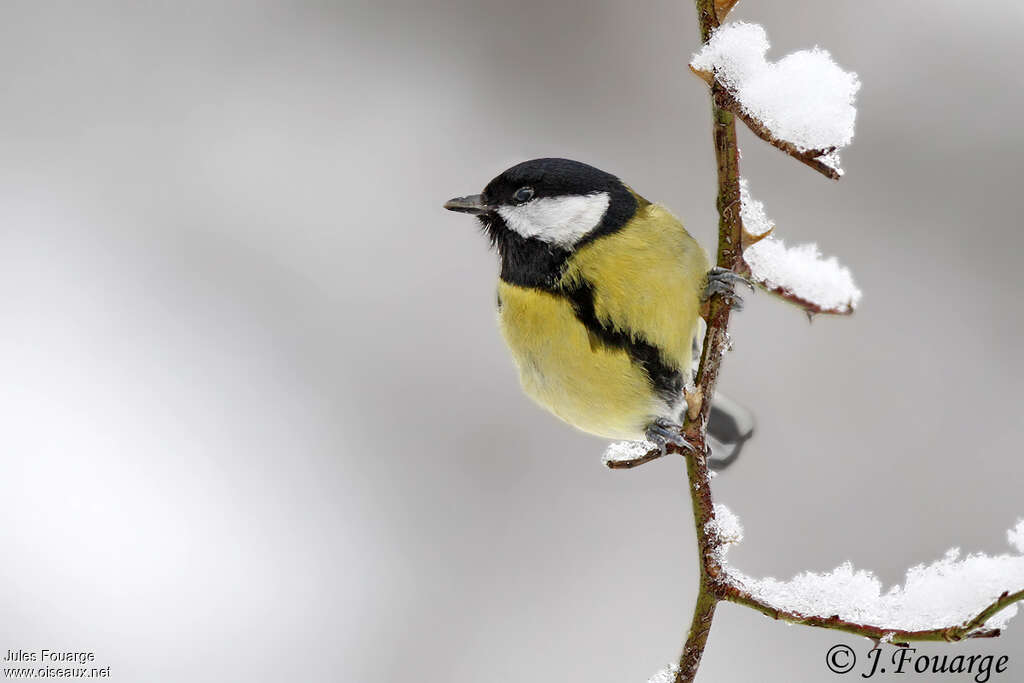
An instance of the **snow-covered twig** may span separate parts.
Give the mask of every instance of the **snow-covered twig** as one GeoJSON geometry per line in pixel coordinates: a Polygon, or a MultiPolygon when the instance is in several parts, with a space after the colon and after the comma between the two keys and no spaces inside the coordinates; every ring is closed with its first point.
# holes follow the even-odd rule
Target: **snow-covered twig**
{"type": "Polygon", "coordinates": [[[716,28],[690,63],[691,70],[710,85],[716,106],[731,112],[742,120],[757,136],[829,178],[837,179],[842,175],[837,152],[852,141],[856,112],[852,102],[861,85],[856,74],[842,70],[826,51],[817,48],[795,52],[775,62],[767,62],[766,55],[769,45],[765,31],[761,25],[738,22],[716,28]]]}
{"type": "Polygon", "coordinates": [[[665,454],[655,444],[643,441],[612,442],[607,448],[603,457],[603,464],[610,469],[630,469],[659,458],[665,454]]]}
{"type": "Polygon", "coordinates": [[[836,615],[825,617],[814,615],[804,615],[775,607],[759,600],[733,586],[723,588],[722,599],[749,607],[773,618],[795,624],[837,630],[877,640],[888,640],[895,645],[916,641],[937,641],[954,642],[966,639],[993,638],[1001,635],[1001,629],[983,629],[985,621],[994,614],[1024,599],[1024,590],[1013,593],[1006,592],[967,623],[932,629],[908,630],[882,627],[845,620],[836,615]]]}
{"type": "MultiPolygon", "coordinates": [[[[716,104],[736,115],[748,128],[751,132],[764,141],[821,174],[833,180],[839,180],[843,174],[841,170],[823,161],[822,157],[827,157],[836,150],[830,148],[801,150],[792,143],[774,136],[766,125],[744,110],[735,97],[726,90],[722,90],[716,97],[716,104]]],[[[704,73],[694,70],[702,79],[706,80],[704,73]]]]}
{"type": "Polygon", "coordinates": [[[959,549],[950,550],[942,560],[908,569],[905,584],[883,592],[881,583],[873,573],[854,569],[848,562],[827,573],[804,572],[787,581],[749,577],[730,565],[727,558],[728,549],[742,540],[743,532],[737,517],[723,505],[715,504],[716,520],[708,528],[717,565],[714,588],[718,598],[750,607],[770,617],[791,623],[832,629],[898,644],[920,641],[959,641],[964,639],[997,637],[1006,624],[1017,612],[1016,602],[1024,599],[1024,543],[1017,540],[1024,531],[1024,519],[1006,535],[1018,554],[991,556],[976,553],[960,559],[959,549]]]}
{"type": "Polygon", "coordinates": [[[743,258],[750,270],[751,280],[769,292],[804,309],[808,315],[821,314],[847,315],[853,312],[863,294],[854,283],[851,273],[833,257],[824,260],[815,244],[806,244],[788,247],[774,236],[774,224],[766,215],[762,203],[751,196],[748,182],[741,177],[741,216],[744,228],[744,247],[743,258]]]}
{"type": "MultiPolygon", "coordinates": [[[[689,683],[695,679],[719,600],[728,600],[790,622],[841,630],[879,640],[950,640],[997,636],[999,629],[990,627],[990,619],[1024,597],[1024,590],[1007,589],[971,618],[937,627],[903,628],[896,624],[866,624],[835,614],[804,614],[784,604],[775,604],[751,590],[752,582],[737,581],[725,561],[723,546],[734,539],[739,522],[720,505],[718,519],[711,492],[711,478],[707,463],[706,428],[723,353],[728,346],[727,330],[733,300],[716,293],[710,300],[702,355],[683,431],[696,450],[685,459],[700,560],[700,579],[692,620],[677,667],[669,667],[655,676],[658,683],[671,679],[673,683],[689,683]]],[[[792,128],[787,120],[769,128],[765,117],[755,116],[758,106],[742,106],[736,95],[737,77],[725,83],[716,65],[702,70],[710,86],[713,106],[713,134],[717,165],[719,214],[717,266],[743,275],[748,269],[742,250],[770,232],[763,224],[744,231],[735,120],[737,116],[762,138],[829,177],[839,178],[837,149],[848,143],[853,131],[852,99],[859,85],[855,75],[840,71],[823,51],[810,52],[811,65],[802,56],[797,62],[838,85],[828,102],[819,101],[809,126],[792,128]],[[779,134],[778,130],[796,131],[794,136],[779,134]]],[[[721,0],[695,0],[702,40],[706,49],[720,22],[721,0]]],[[[741,30],[761,35],[752,47],[732,41],[740,60],[762,57],[767,47],[762,28],[741,30]]],[[[641,453],[642,445],[619,457],[605,458],[608,465],[647,462],[649,453],[641,453]]],[[[1024,555],[1024,522],[1009,536],[1011,541],[1024,555]]],[[[760,102],[779,102],[779,97],[770,94],[760,102]]],[[[856,304],[855,297],[849,297],[849,306],[856,304]]],[[[737,55],[724,55],[726,62],[737,55]]],[[[815,92],[804,92],[813,99],[815,92]]],[[[852,279],[847,290],[853,291],[852,279]]]]}

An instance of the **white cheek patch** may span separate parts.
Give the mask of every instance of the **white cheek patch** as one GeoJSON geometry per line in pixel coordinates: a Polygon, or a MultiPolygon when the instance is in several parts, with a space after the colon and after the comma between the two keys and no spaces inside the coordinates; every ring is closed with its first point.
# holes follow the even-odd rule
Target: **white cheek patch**
{"type": "Polygon", "coordinates": [[[516,206],[501,206],[496,210],[510,229],[525,237],[535,237],[565,247],[571,247],[581,238],[600,224],[609,206],[610,198],[607,191],[585,195],[571,195],[540,198],[516,206]]]}

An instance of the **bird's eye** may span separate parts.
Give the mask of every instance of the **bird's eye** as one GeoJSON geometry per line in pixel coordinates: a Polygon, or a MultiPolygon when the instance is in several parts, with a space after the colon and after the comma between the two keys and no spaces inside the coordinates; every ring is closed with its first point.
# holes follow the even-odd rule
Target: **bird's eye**
{"type": "Polygon", "coordinates": [[[524,186],[515,191],[512,198],[518,203],[522,203],[530,200],[534,195],[534,189],[528,186],[524,186]]]}

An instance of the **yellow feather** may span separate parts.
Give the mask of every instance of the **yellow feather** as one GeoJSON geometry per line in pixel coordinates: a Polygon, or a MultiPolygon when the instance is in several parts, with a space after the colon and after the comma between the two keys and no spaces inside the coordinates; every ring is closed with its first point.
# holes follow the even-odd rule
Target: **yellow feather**
{"type": "MultiPolygon", "coordinates": [[[[559,417],[586,432],[610,438],[639,439],[653,418],[668,415],[671,408],[654,391],[645,371],[631,360],[627,352],[601,343],[580,322],[567,298],[537,289],[503,283],[499,281],[500,327],[515,359],[525,393],[559,417]]],[[[621,229],[580,247],[570,259],[560,284],[568,288],[587,283],[593,288],[595,312],[602,324],[658,347],[663,362],[688,374],[691,364],[691,344],[698,325],[699,300],[708,266],[706,254],[671,213],[658,205],[642,204],[634,217],[621,229]]]]}
{"type": "Polygon", "coordinates": [[[689,369],[693,337],[697,330],[700,299],[709,265],[705,252],[668,210],[660,205],[649,204],[638,210],[637,215],[620,230],[582,246],[570,260],[562,282],[570,286],[586,279],[595,287],[595,312],[601,322],[623,332],[640,336],[659,349],[665,362],[681,369],[689,369]]]}

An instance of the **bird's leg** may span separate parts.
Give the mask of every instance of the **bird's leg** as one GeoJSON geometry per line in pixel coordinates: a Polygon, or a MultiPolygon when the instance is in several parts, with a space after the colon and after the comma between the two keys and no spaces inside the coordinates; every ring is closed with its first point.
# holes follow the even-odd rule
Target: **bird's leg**
{"type": "Polygon", "coordinates": [[[706,278],[707,284],[701,298],[701,303],[706,307],[709,300],[715,294],[720,294],[731,300],[734,310],[742,310],[743,300],[735,291],[736,284],[741,283],[747,285],[754,291],[754,286],[749,280],[729,269],[716,266],[709,270],[706,278]]]}
{"type": "Polygon", "coordinates": [[[674,445],[686,451],[693,452],[697,449],[688,441],[682,432],[682,426],[666,418],[657,418],[645,429],[645,437],[659,448],[663,455],[667,453],[668,444],[674,445]]]}

